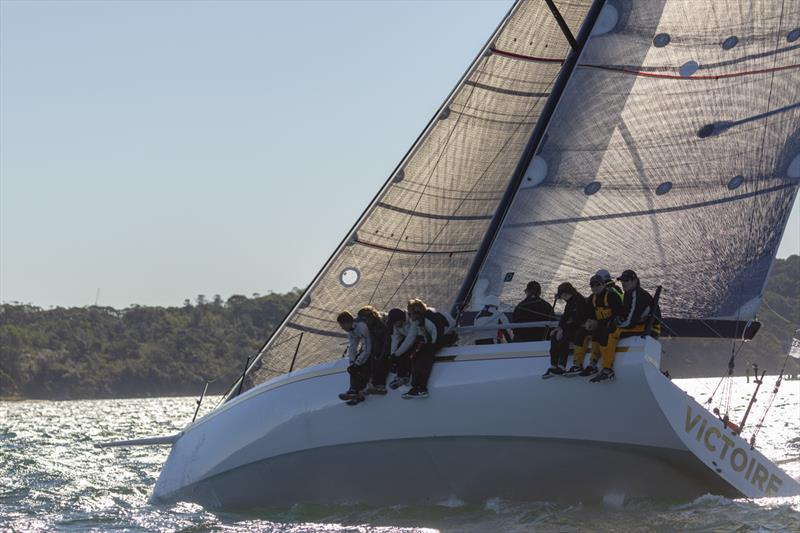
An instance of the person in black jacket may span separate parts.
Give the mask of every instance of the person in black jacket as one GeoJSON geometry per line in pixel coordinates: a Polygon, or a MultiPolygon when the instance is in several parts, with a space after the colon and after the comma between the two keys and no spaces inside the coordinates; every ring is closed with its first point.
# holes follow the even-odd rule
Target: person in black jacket
{"type": "MultiPolygon", "coordinates": [[[[523,323],[556,320],[555,314],[552,306],[541,298],[541,286],[537,281],[532,281],[527,284],[525,291],[526,298],[516,306],[513,312],[512,319],[512,323],[523,323]]],[[[542,341],[547,339],[547,327],[538,328],[533,327],[531,328],[520,328],[514,330],[514,342],[519,342],[542,341]]]]}
{"type": "Polygon", "coordinates": [[[357,314],[357,320],[361,321],[367,325],[370,337],[371,351],[369,359],[371,384],[365,389],[364,394],[386,395],[386,381],[389,369],[387,345],[388,336],[383,314],[373,306],[368,305],[361,308],[357,314]]]}
{"type": "Polygon", "coordinates": [[[551,366],[541,378],[545,379],[558,375],[565,374],[565,368],[571,345],[575,345],[575,361],[573,367],[569,371],[573,376],[582,370],[578,362],[578,356],[582,362],[591,334],[585,329],[585,324],[593,315],[593,310],[589,301],[576,290],[572,284],[566,282],[559,285],[556,295],[556,299],[563,299],[566,303],[564,311],[559,321],[559,326],[550,333],[551,343],[550,350],[551,366]]]}
{"type": "Polygon", "coordinates": [[[622,285],[624,291],[623,304],[625,311],[624,317],[619,322],[620,338],[643,334],[651,315],[655,318],[651,331],[652,335],[657,338],[660,334],[661,328],[659,321],[660,314],[652,296],[640,286],[640,281],[636,273],[632,270],[625,270],[617,279],[622,285]]]}

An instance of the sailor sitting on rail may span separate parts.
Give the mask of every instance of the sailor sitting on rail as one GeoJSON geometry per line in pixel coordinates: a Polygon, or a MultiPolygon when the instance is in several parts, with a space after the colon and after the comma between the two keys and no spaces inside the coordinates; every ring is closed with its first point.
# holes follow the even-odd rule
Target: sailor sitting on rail
{"type": "Polygon", "coordinates": [[[452,343],[454,339],[454,320],[448,314],[437,311],[431,307],[427,307],[423,300],[413,299],[408,302],[408,320],[415,323],[417,327],[416,343],[410,355],[412,362],[412,388],[401,397],[405,399],[428,398],[427,382],[430,376],[436,353],[443,347],[452,343]]]}
{"type": "Polygon", "coordinates": [[[352,314],[344,310],[337,317],[337,321],[340,326],[348,335],[348,346],[347,353],[350,363],[347,370],[350,375],[350,387],[345,393],[339,394],[339,398],[346,401],[347,405],[356,405],[365,399],[362,391],[367,385],[370,375],[369,358],[372,350],[371,337],[367,324],[362,321],[356,321],[352,314]]]}
{"type": "Polygon", "coordinates": [[[371,305],[366,305],[359,310],[357,314],[357,322],[362,322],[367,325],[370,336],[371,352],[369,358],[369,362],[371,382],[369,386],[365,389],[365,394],[369,394],[386,395],[386,380],[388,372],[388,350],[385,346],[388,339],[387,329],[384,319],[383,313],[371,305]]]}
{"type": "Polygon", "coordinates": [[[587,344],[592,339],[590,334],[583,325],[593,316],[593,308],[587,299],[577,291],[571,283],[565,282],[559,285],[556,294],[556,299],[564,299],[566,304],[557,328],[550,333],[551,342],[550,349],[551,366],[541,378],[545,379],[558,375],[576,376],[583,370],[582,363],[585,353],[587,344]],[[575,346],[574,365],[566,372],[564,372],[571,345],[575,346]]]}
{"type": "Polygon", "coordinates": [[[389,361],[393,369],[396,374],[396,378],[389,384],[390,388],[396,389],[409,383],[411,370],[411,362],[410,357],[418,332],[416,323],[406,319],[406,312],[400,309],[395,308],[389,311],[387,319],[387,328],[391,335],[389,361]]]}
{"type": "Polygon", "coordinates": [[[651,333],[656,338],[661,334],[661,326],[659,322],[660,312],[654,304],[653,297],[645,290],[641,288],[639,278],[633,270],[626,270],[617,278],[621,283],[624,291],[623,304],[625,311],[624,317],[619,322],[620,338],[631,336],[644,333],[648,322],[653,314],[655,319],[652,326],[651,333]]]}
{"type": "MultiPolygon", "coordinates": [[[[598,373],[597,364],[602,356],[603,370],[590,381],[594,383],[614,379],[615,375],[613,365],[620,332],[617,325],[624,315],[624,309],[621,297],[607,283],[601,276],[595,275],[590,280],[590,285],[593,295],[589,298],[594,310],[594,318],[586,321],[586,329],[592,332],[592,350],[590,364],[579,374],[583,377],[598,373]]],[[[578,353],[576,349],[576,362],[578,357],[578,353]]]]}
{"type": "MultiPolygon", "coordinates": [[[[485,304],[483,308],[476,317],[474,321],[475,326],[507,325],[509,322],[505,314],[499,310],[498,301],[498,297],[491,297],[485,304]]],[[[496,330],[480,330],[476,332],[478,336],[474,343],[479,345],[501,343],[504,341],[508,343],[513,342],[514,336],[510,329],[501,328],[496,330]]]]}

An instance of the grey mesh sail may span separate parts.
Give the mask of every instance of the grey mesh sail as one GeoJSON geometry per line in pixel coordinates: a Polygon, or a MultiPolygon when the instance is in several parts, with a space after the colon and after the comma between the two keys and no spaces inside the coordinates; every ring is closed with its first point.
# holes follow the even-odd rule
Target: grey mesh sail
{"type": "MultiPolygon", "coordinates": [[[[363,216],[314,281],[299,304],[265,346],[249,373],[248,384],[256,384],[292,368],[297,369],[342,356],[344,336],[334,319],[343,308],[353,311],[368,303],[382,309],[404,307],[409,297],[422,297],[429,305],[449,309],[456,297],[498,206],[570,47],[545,2],[536,0],[515,4],[494,35],[363,216]]],[[[571,1],[555,2],[569,27],[576,33],[585,17],[591,1],[571,1]]]]}
{"type": "Polygon", "coordinates": [[[664,286],[660,307],[665,317],[703,320],[713,318],[745,320],[754,316],[800,182],[800,2],[767,0],[663,1],[609,0],[564,90],[543,140],[518,191],[479,273],[472,300],[494,295],[508,305],[518,300],[526,283],[534,278],[542,284],[545,294],[553,294],[559,282],[570,281],[588,292],[588,279],[602,267],[617,275],[624,269],[634,269],[647,287],[664,286]]]}

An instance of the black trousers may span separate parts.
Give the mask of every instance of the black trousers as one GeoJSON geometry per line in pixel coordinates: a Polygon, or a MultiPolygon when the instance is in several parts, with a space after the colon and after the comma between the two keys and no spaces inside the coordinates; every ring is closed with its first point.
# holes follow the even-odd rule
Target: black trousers
{"type": "Polygon", "coordinates": [[[410,376],[411,372],[411,361],[408,353],[401,355],[397,356],[392,359],[392,363],[396,368],[395,372],[397,376],[401,378],[404,377],[406,378],[410,376]]]}
{"type": "Polygon", "coordinates": [[[380,387],[385,387],[388,373],[389,373],[389,357],[385,355],[371,358],[371,382],[373,386],[380,387]]]}
{"type": "Polygon", "coordinates": [[[423,390],[427,390],[427,385],[435,359],[435,355],[441,347],[437,344],[423,344],[415,354],[412,364],[412,378],[411,383],[412,387],[423,390]]]}
{"type": "Polygon", "coordinates": [[[359,392],[366,388],[368,381],[369,383],[371,367],[369,359],[368,361],[361,365],[351,364],[348,368],[348,372],[350,375],[350,390],[353,391],[359,392]]]}
{"type": "Polygon", "coordinates": [[[564,331],[561,340],[556,340],[555,335],[551,337],[550,352],[551,367],[560,366],[566,366],[570,351],[571,344],[576,343],[582,343],[584,338],[589,334],[585,329],[579,328],[578,330],[569,332],[564,331]]]}

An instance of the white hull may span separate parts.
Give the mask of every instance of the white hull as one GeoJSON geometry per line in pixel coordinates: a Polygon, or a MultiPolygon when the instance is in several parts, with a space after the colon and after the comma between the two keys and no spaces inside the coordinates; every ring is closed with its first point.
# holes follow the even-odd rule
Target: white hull
{"type": "Polygon", "coordinates": [[[190,500],[214,507],[245,507],[302,503],[342,503],[397,504],[441,501],[453,497],[475,502],[496,496],[515,500],[594,501],[608,494],[685,500],[708,492],[730,496],[800,495],[800,485],[722,426],[720,422],[659,373],[660,344],[655,340],[635,338],[622,341],[616,364],[617,381],[591,385],[584,377],[539,379],[549,364],[548,343],[452,347],[440,353],[455,359],[434,364],[428,399],[402,400],[397,390],[350,408],[336,397],[348,387],[344,360],[297,371],[258,386],[187,427],[174,444],[152,494],[155,501],[190,500]]]}

